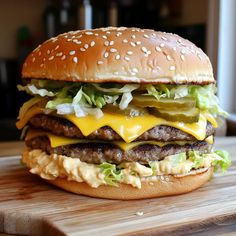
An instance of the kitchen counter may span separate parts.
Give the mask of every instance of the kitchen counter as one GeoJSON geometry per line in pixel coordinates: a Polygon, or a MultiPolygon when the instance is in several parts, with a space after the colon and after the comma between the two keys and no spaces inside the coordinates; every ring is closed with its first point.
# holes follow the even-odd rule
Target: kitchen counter
{"type": "Polygon", "coordinates": [[[194,192],[182,195],[152,199],[129,201],[121,201],[91,198],[68,193],[53,187],[34,175],[29,174],[25,167],[21,165],[19,155],[24,146],[23,142],[4,142],[0,143],[0,183],[0,232],[15,234],[60,235],[156,235],[185,235],[189,234],[198,236],[209,235],[236,235],[236,137],[222,137],[216,139],[216,149],[222,148],[230,152],[233,160],[233,165],[226,174],[222,176],[218,172],[210,182],[194,192]]]}

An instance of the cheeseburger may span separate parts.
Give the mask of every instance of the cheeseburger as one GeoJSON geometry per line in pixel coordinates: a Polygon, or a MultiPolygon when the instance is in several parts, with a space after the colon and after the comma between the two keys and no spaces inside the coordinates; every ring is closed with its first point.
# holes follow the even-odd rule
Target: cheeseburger
{"type": "Polygon", "coordinates": [[[115,28],[111,27],[91,30],[74,31],[62,34],[39,45],[27,58],[23,66],[22,75],[25,83],[17,88],[34,96],[21,107],[16,127],[23,130],[26,148],[22,155],[22,162],[29,168],[31,173],[36,174],[50,183],[70,192],[96,197],[115,199],[136,199],[157,197],[185,193],[200,187],[210,179],[214,169],[220,168],[224,171],[230,166],[230,159],[226,151],[213,151],[214,131],[217,127],[217,117],[227,115],[219,108],[216,92],[215,82],[210,61],[203,51],[192,43],[174,34],[136,28],[115,28]]]}

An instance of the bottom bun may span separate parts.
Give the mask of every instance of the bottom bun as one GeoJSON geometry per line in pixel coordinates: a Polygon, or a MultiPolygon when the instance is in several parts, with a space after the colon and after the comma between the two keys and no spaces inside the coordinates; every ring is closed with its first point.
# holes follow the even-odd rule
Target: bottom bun
{"type": "Polygon", "coordinates": [[[141,199],[159,197],[165,196],[176,195],[186,193],[194,190],[198,188],[207,182],[211,177],[213,172],[213,168],[210,168],[200,173],[199,172],[193,175],[189,175],[181,177],[175,177],[171,175],[165,176],[165,178],[153,181],[154,180],[150,180],[142,181],[142,189],[135,188],[130,185],[125,184],[121,184],[117,187],[102,185],[97,188],[93,188],[84,182],[69,181],[63,178],[58,178],[54,180],[46,180],[50,183],[60,188],[73,193],[94,197],[110,199],[130,200],[135,199],[141,199]]]}

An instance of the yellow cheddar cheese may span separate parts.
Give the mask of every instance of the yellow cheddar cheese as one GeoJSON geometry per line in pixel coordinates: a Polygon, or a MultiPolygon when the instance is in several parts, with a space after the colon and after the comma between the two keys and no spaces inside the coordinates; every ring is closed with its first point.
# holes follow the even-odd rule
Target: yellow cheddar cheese
{"type": "MultiPolygon", "coordinates": [[[[61,146],[74,144],[89,143],[108,143],[113,144],[117,146],[121,149],[125,151],[128,151],[138,146],[147,144],[156,145],[160,147],[170,144],[184,145],[185,144],[189,142],[179,141],[166,142],[156,141],[139,141],[128,143],[127,143],[123,141],[107,141],[109,142],[98,140],[78,139],[73,138],[69,138],[61,136],[58,136],[48,132],[39,130],[31,129],[29,129],[25,138],[25,140],[29,140],[36,137],[43,136],[47,136],[50,142],[52,148],[55,148],[61,146]]],[[[213,142],[213,136],[210,136],[204,140],[210,144],[214,143],[213,142]]]]}
{"type": "MultiPolygon", "coordinates": [[[[74,115],[66,115],[62,117],[70,121],[79,128],[84,136],[87,136],[102,127],[107,126],[111,127],[117,134],[119,134],[126,143],[130,143],[141,135],[146,131],[158,125],[165,125],[173,127],[183,131],[192,135],[199,140],[204,140],[205,138],[206,129],[207,121],[213,124],[214,127],[216,127],[217,123],[213,116],[207,112],[201,113],[198,122],[194,123],[190,123],[176,122],[168,121],[162,118],[156,117],[150,114],[146,114],[142,116],[138,117],[128,117],[124,115],[120,114],[115,114],[104,112],[104,116],[97,120],[96,117],[91,115],[87,115],[86,117],[77,117],[74,115]]],[[[21,120],[19,120],[16,124],[19,129],[23,128],[31,118],[37,114],[43,113],[45,109],[35,106],[28,110],[21,120]]]]}

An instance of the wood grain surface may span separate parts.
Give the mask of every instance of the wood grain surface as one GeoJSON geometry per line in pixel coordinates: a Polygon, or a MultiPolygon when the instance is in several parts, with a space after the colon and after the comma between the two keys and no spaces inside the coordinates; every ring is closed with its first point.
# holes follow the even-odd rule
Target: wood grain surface
{"type": "MultiPolygon", "coordinates": [[[[233,158],[233,164],[229,171],[224,175],[216,174],[214,178],[207,184],[201,188],[191,193],[178,196],[167,197],[155,199],[128,201],[124,201],[97,199],[64,192],[49,185],[35,175],[31,175],[19,161],[19,156],[0,157],[0,232],[13,234],[36,235],[130,235],[185,235],[189,233],[196,233],[196,235],[225,235],[219,233],[223,227],[230,228],[230,234],[234,235],[236,216],[236,138],[222,138],[217,140],[216,146],[223,148],[229,151],[233,158]],[[143,212],[143,215],[138,215],[137,212],[143,212]]],[[[7,143],[6,148],[12,148],[13,152],[17,149],[7,143]]],[[[4,149],[4,145],[1,145],[0,154],[5,153],[4,149]]]]}

